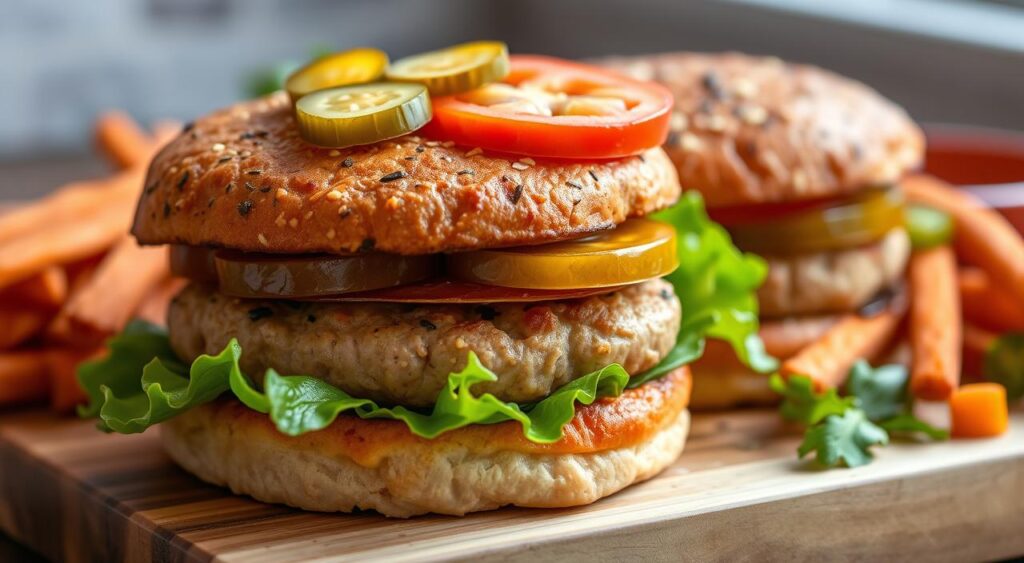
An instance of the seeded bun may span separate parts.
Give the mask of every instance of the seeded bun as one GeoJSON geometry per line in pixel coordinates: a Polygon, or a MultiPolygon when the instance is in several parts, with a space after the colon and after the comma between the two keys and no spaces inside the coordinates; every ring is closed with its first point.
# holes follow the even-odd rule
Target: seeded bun
{"type": "Polygon", "coordinates": [[[669,53],[660,55],[606,60],[605,64],[640,79],[661,82],[673,92],[676,102],[670,137],[665,147],[677,167],[682,186],[701,191],[710,207],[803,200],[845,194],[874,185],[891,184],[922,163],[924,142],[921,131],[902,109],[863,84],[814,67],[783,62],[775,58],[754,57],[735,53],[717,54],[669,53]]]}
{"type": "Polygon", "coordinates": [[[674,167],[660,147],[636,157],[600,162],[547,162],[483,152],[472,147],[457,147],[411,135],[372,145],[336,150],[315,147],[300,139],[287,95],[278,93],[259,100],[238,104],[195,121],[153,160],[132,231],[143,244],[176,243],[225,247],[247,251],[300,253],[315,252],[339,253],[373,249],[406,255],[546,242],[610,228],[630,217],[645,215],[677,201],[680,191],[674,167]]]}
{"type": "Polygon", "coordinates": [[[576,415],[565,428],[565,438],[554,444],[535,444],[524,439],[517,423],[467,426],[429,441],[412,435],[401,422],[344,416],[324,430],[293,437],[278,433],[267,416],[248,409],[235,400],[219,400],[190,410],[161,424],[161,434],[166,451],[179,465],[206,481],[261,500],[316,511],[375,510],[387,516],[406,517],[429,512],[457,515],[509,505],[536,507],[567,507],[591,503],[631,484],[652,477],[676,460],[683,448],[689,424],[687,406],[691,382],[687,368],[681,368],[659,380],[624,393],[621,397],[578,407],[576,415]]]}

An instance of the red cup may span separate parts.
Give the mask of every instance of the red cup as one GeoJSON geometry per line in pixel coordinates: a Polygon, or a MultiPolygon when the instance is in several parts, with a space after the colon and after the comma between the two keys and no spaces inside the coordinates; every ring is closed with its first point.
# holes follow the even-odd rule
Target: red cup
{"type": "Polygon", "coordinates": [[[925,127],[927,145],[925,171],[972,193],[1003,214],[1020,232],[1024,233],[1024,135],[1001,130],[949,125],[931,125],[925,127]]]}

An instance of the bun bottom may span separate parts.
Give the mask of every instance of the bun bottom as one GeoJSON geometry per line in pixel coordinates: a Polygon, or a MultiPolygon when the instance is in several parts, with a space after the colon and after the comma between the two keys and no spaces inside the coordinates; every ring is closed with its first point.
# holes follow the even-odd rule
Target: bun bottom
{"type": "Polygon", "coordinates": [[[240,404],[232,400],[204,404],[160,425],[164,448],[176,463],[203,480],[264,502],[284,504],[309,511],[348,512],[358,509],[376,511],[389,517],[407,517],[428,513],[458,515],[510,505],[553,508],[588,504],[653,476],[675,461],[682,452],[690,423],[689,412],[683,407],[665,424],[638,443],[587,453],[569,453],[540,446],[531,451],[492,449],[473,439],[459,439],[457,430],[448,434],[453,438],[435,443],[428,440],[406,441],[380,450],[369,465],[359,454],[350,458],[336,442],[328,447],[311,447],[315,442],[303,439],[321,432],[293,438],[276,433],[266,416],[239,416],[240,404]]]}

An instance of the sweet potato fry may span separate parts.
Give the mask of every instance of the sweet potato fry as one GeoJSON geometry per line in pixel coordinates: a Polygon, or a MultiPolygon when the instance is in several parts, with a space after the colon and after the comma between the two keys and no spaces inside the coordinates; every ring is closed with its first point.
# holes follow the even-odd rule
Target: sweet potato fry
{"type": "Polygon", "coordinates": [[[918,175],[907,178],[901,185],[909,200],[938,208],[954,217],[955,227],[954,245],[957,255],[961,260],[980,267],[988,273],[991,279],[999,281],[1020,305],[1024,307],[1024,240],[1008,221],[997,212],[986,207],[983,202],[971,195],[930,176],[918,175]]]}
{"type": "Polygon", "coordinates": [[[112,111],[103,114],[98,118],[95,129],[95,136],[97,144],[102,152],[119,168],[126,169],[148,158],[154,141],[143,131],[133,119],[124,112],[112,111]]]}
{"type": "Polygon", "coordinates": [[[51,266],[38,274],[11,286],[0,292],[0,308],[7,304],[38,308],[52,311],[60,308],[67,295],[68,289],[68,281],[64,270],[57,266],[51,266]]]}
{"type": "Polygon", "coordinates": [[[167,321],[167,310],[171,300],[188,283],[183,278],[169,278],[153,288],[143,300],[134,316],[159,325],[165,325],[167,321]]]}
{"type": "Polygon", "coordinates": [[[819,340],[805,348],[789,359],[783,362],[781,373],[784,377],[803,375],[810,377],[818,391],[839,387],[844,383],[853,364],[858,360],[863,358],[872,359],[887,349],[893,336],[897,331],[902,315],[902,309],[891,307],[873,317],[862,317],[854,314],[846,315],[822,336],[819,340]]]}
{"type": "Polygon", "coordinates": [[[166,247],[141,247],[131,236],[123,235],[121,239],[99,265],[94,275],[71,295],[60,316],[67,318],[72,334],[86,342],[96,343],[121,330],[153,287],[170,276],[166,247]]]}
{"type": "Polygon", "coordinates": [[[955,255],[948,245],[917,252],[911,257],[908,273],[911,302],[908,327],[913,357],[910,380],[910,389],[915,396],[932,401],[946,400],[959,384],[961,364],[962,327],[955,255]]]}
{"type": "Polygon", "coordinates": [[[40,350],[22,351],[0,353],[0,405],[4,405],[42,400],[46,398],[49,391],[49,381],[45,359],[45,352],[40,350]]]}
{"type": "Polygon", "coordinates": [[[994,283],[984,271],[977,268],[962,268],[959,273],[958,282],[964,318],[969,321],[989,330],[1000,332],[1024,331],[1024,305],[1018,302],[1010,292],[994,283]]]}
{"type": "Polygon", "coordinates": [[[77,405],[85,401],[86,395],[78,383],[76,375],[78,365],[82,362],[94,358],[103,352],[102,347],[94,349],[56,348],[48,351],[46,355],[46,365],[50,381],[50,403],[53,410],[60,413],[69,412],[77,405]]]}

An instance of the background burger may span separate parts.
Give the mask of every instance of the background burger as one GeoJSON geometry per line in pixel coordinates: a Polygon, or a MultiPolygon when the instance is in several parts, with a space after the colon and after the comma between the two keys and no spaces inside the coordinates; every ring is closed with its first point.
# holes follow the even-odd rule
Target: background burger
{"type": "Polygon", "coordinates": [[[681,195],[675,168],[662,149],[673,100],[664,88],[591,67],[542,57],[508,57],[501,43],[478,42],[391,63],[378,50],[358,49],[321,58],[289,78],[286,92],[229,107],[193,122],[152,161],[132,231],[141,243],[174,245],[172,267],[193,282],[170,305],[167,332],[137,323],[110,342],[110,355],[79,372],[91,402],[84,410],[107,431],[138,432],[161,422],[164,445],[174,461],[201,478],[262,500],[322,511],[372,509],[393,517],[432,512],[458,514],[508,505],[559,507],[591,502],[659,472],[680,455],[688,428],[689,363],[701,354],[705,334],[749,344],[757,327],[752,291],[764,272],[730,245],[722,229],[708,220],[697,196],[687,196],[659,222],[641,217],[674,204],[681,195]],[[689,243],[676,245],[677,230],[689,243]]]}
{"type": "MultiPolygon", "coordinates": [[[[672,129],[665,147],[677,168],[683,188],[702,192],[712,217],[726,227],[737,247],[764,257],[769,275],[757,293],[763,320],[760,332],[768,354],[785,361],[816,340],[845,315],[856,313],[869,316],[890,306],[900,307],[900,286],[912,247],[904,226],[903,199],[898,182],[923,161],[923,135],[905,112],[866,86],[814,67],[737,54],[678,53],[608,61],[608,65],[641,79],[657,81],[670,89],[675,97],[672,129]]],[[[695,368],[694,406],[713,407],[777,401],[766,376],[746,367],[726,348],[715,343],[695,368]]],[[[894,333],[894,322],[879,328],[894,333]]],[[[868,358],[881,350],[863,350],[868,358]]]]}

